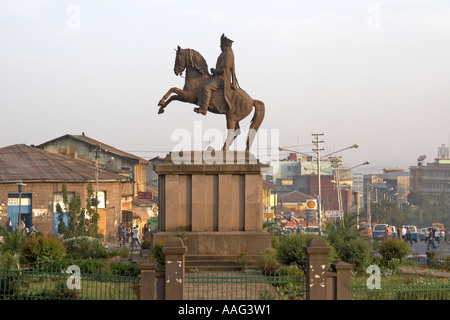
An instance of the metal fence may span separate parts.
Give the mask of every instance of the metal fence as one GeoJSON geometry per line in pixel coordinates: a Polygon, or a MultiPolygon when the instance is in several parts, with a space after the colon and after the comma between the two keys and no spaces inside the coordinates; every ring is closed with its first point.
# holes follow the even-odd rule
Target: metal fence
{"type": "MultiPolygon", "coordinates": [[[[0,270],[0,300],[58,300],[75,299],[98,300],[137,300],[139,296],[139,275],[115,275],[81,274],[79,289],[70,289],[68,285],[70,275],[64,270],[29,270],[0,270]]],[[[249,272],[208,272],[186,273],[184,285],[185,299],[190,300],[306,300],[306,280],[304,276],[275,274],[251,271],[249,272]]],[[[393,276],[381,276],[380,289],[371,289],[367,282],[367,277],[353,277],[351,281],[351,300],[450,300],[450,279],[428,276],[409,275],[393,276]]]]}
{"type": "Polygon", "coordinates": [[[0,300],[67,300],[74,299],[97,300],[136,300],[139,296],[139,279],[138,275],[132,276],[127,276],[110,274],[106,275],[82,274],[79,279],[78,286],[74,288],[75,281],[72,279],[70,274],[63,269],[57,270],[0,270],[0,300]]]}
{"type": "Polygon", "coordinates": [[[401,276],[381,276],[379,288],[369,289],[374,286],[367,284],[367,278],[353,278],[351,285],[351,296],[352,300],[450,300],[450,287],[449,278],[444,278],[438,277],[413,275],[409,276],[405,275],[401,276]]]}
{"type": "Polygon", "coordinates": [[[185,299],[190,300],[304,300],[306,297],[306,280],[304,276],[286,275],[282,275],[274,273],[265,273],[253,270],[245,272],[208,272],[186,273],[185,277],[184,292],[185,299]]]}

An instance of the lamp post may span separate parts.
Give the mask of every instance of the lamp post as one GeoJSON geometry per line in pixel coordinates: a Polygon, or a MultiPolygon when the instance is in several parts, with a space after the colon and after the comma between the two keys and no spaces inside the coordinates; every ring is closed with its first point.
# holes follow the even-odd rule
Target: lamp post
{"type": "MultiPolygon", "coordinates": [[[[357,200],[355,201],[356,205],[357,212],[356,217],[357,215],[357,219],[356,223],[358,228],[359,228],[359,211],[360,207],[359,194],[359,186],[355,196],[357,200]]],[[[370,164],[370,161],[365,161],[365,162],[358,165],[352,167],[347,170],[351,170],[357,167],[364,165],[366,165],[370,164]]],[[[358,181],[359,183],[359,180],[358,181]]]]}
{"type": "Polygon", "coordinates": [[[18,221],[18,225],[20,224],[21,220],[21,199],[22,191],[22,187],[26,185],[27,184],[25,184],[21,182],[16,184],[18,185],[19,200],[19,206],[18,221]]]}

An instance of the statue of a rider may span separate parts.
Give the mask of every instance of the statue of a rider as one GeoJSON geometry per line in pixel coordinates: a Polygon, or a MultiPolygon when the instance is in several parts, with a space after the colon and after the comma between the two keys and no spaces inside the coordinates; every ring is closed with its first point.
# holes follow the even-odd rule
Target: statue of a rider
{"type": "Polygon", "coordinates": [[[195,108],[194,111],[201,114],[206,115],[209,104],[210,104],[212,91],[223,90],[224,97],[227,105],[231,112],[233,112],[234,108],[231,97],[232,91],[230,90],[236,90],[238,83],[236,78],[234,54],[232,48],[231,49],[233,41],[229,39],[222,33],[221,40],[221,53],[217,60],[216,68],[211,68],[211,72],[213,75],[203,89],[202,94],[202,98],[200,102],[200,108],[195,108]]]}

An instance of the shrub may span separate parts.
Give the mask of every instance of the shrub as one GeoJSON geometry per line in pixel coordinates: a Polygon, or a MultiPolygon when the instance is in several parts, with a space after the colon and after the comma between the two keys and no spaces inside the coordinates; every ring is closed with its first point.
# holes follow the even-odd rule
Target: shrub
{"type": "MultiPolygon", "coordinates": [[[[317,235],[311,234],[301,234],[293,234],[283,237],[280,241],[279,247],[277,253],[278,260],[283,264],[288,265],[295,265],[305,271],[306,267],[306,255],[303,251],[303,247],[305,247],[310,239],[317,237],[317,235]]],[[[336,250],[327,243],[331,250],[328,256],[328,267],[337,257],[336,250]]]]}
{"type": "Polygon", "coordinates": [[[367,266],[368,266],[371,259],[371,249],[368,243],[363,239],[352,239],[345,242],[341,242],[333,244],[340,259],[345,262],[349,263],[353,265],[353,270],[360,273],[364,273],[367,266]]]}
{"type": "Polygon", "coordinates": [[[258,258],[258,266],[262,271],[267,272],[273,273],[280,265],[280,264],[277,258],[277,251],[273,248],[269,248],[264,251],[262,255],[258,258]]]}
{"type": "Polygon", "coordinates": [[[165,245],[165,243],[157,243],[153,246],[152,251],[152,255],[157,265],[157,269],[160,270],[164,270],[165,268],[165,256],[162,250],[165,245]]]}
{"type": "Polygon", "coordinates": [[[407,243],[399,239],[385,239],[380,245],[379,252],[382,258],[382,262],[386,264],[390,263],[395,259],[401,262],[401,260],[407,256],[410,252],[410,250],[407,243]]]}
{"type": "Polygon", "coordinates": [[[141,245],[141,249],[151,249],[151,240],[149,239],[144,239],[146,240],[142,241],[141,245]]]}
{"type": "Polygon", "coordinates": [[[37,236],[33,237],[30,237],[25,240],[21,249],[23,257],[25,258],[26,262],[33,264],[42,262],[44,260],[54,260],[58,261],[62,259],[66,254],[66,249],[64,243],[59,239],[52,237],[37,236]]]}
{"type": "Polygon", "coordinates": [[[95,238],[91,237],[75,237],[77,238],[72,238],[64,240],[67,250],[68,255],[74,258],[86,259],[93,258],[98,258],[100,259],[109,257],[106,246],[99,240],[95,238]]]}
{"type": "Polygon", "coordinates": [[[41,270],[45,271],[46,270],[58,271],[62,269],[67,269],[69,266],[74,265],[79,266],[81,274],[123,275],[123,276],[134,275],[139,274],[139,267],[137,264],[133,264],[123,263],[105,260],[93,259],[76,259],[67,255],[66,257],[60,261],[49,260],[39,266],[41,270]]]}

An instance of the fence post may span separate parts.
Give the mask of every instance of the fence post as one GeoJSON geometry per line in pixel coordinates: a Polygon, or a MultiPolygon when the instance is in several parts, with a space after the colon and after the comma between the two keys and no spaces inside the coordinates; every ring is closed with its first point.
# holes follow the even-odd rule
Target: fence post
{"type": "Polygon", "coordinates": [[[326,244],[324,240],[320,238],[311,238],[303,249],[306,254],[306,283],[307,281],[306,296],[306,300],[327,300],[327,259],[330,249],[326,244]]]}
{"type": "Polygon", "coordinates": [[[184,283],[185,257],[184,256],[187,251],[187,247],[183,243],[182,239],[175,237],[173,237],[167,240],[166,245],[162,250],[165,256],[165,300],[184,300],[184,293],[183,291],[184,283]]]}
{"type": "Polygon", "coordinates": [[[157,297],[156,271],[157,265],[153,263],[142,263],[140,266],[141,278],[140,283],[139,300],[156,300],[157,297]]]}
{"type": "Polygon", "coordinates": [[[331,265],[332,269],[336,272],[336,300],[351,300],[351,272],[353,265],[341,261],[331,265]]]}

